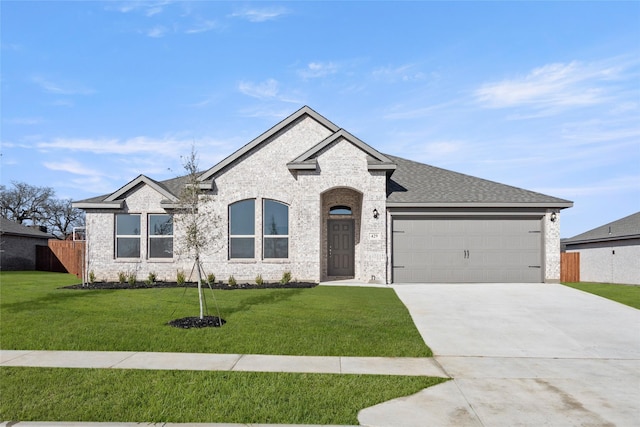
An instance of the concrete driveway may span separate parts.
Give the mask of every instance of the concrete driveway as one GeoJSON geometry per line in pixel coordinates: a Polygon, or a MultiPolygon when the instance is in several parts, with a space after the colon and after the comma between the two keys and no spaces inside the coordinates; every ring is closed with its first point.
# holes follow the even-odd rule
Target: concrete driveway
{"type": "Polygon", "coordinates": [[[560,285],[548,284],[422,284],[418,285],[394,285],[395,290],[410,312],[423,338],[433,351],[437,362],[454,380],[422,391],[415,395],[386,402],[359,412],[359,422],[366,426],[439,426],[640,426],[640,311],[624,305],[560,285]]]}

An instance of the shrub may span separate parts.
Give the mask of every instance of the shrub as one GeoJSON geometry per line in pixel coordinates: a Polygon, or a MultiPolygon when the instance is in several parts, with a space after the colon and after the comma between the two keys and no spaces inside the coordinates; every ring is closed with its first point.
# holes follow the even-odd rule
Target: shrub
{"type": "Polygon", "coordinates": [[[119,271],[121,272],[118,272],[118,282],[121,284],[125,283],[127,280],[127,273],[123,271],[119,271]]]}
{"type": "Polygon", "coordinates": [[[131,286],[135,285],[137,278],[136,273],[134,272],[129,272],[127,276],[127,281],[131,286]]]}
{"type": "Polygon", "coordinates": [[[228,280],[228,284],[230,287],[234,287],[238,285],[237,284],[236,280],[233,275],[231,275],[228,280]]]}
{"type": "Polygon", "coordinates": [[[258,274],[255,279],[255,281],[258,286],[262,286],[264,282],[262,277],[261,274],[258,274]]]}
{"type": "Polygon", "coordinates": [[[181,286],[185,284],[186,280],[186,278],[185,274],[183,270],[179,270],[178,269],[176,278],[177,284],[181,286]]]}
{"type": "Polygon", "coordinates": [[[88,276],[89,283],[94,284],[96,280],[96,278],[95,274],[93,270],[92,269],[89,273],[89,278],[88,276]]]}
{"type": "Polygon", "coordinates": [[[283,274],[282,278],[280,281],[281,284],[286,284],[290,282],[292,277],[291,274],[291,272],[287,271],[286,270],[283,274]]]}
{"type": "Polygon", "coordinates": [[[151,272],[148,274],[148,278],[147,281],[151,284],[155,283],[157,279],[157,276],[155,272],[151,272]]]}
{"type": "Polygon", "coordinates": [[[207,284],[210,285],[214,285],[215,283],[216,278],[214,274],[208,274],[206,280],[207,284]]]}

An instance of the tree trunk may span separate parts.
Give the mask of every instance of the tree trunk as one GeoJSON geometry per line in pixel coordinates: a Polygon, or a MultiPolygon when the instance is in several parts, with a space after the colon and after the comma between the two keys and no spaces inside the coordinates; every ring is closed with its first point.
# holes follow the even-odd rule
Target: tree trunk
{"type": "Polygon", "coordinates": [[[204,318],[204,304],[203,299],[202,278],[201,267],[200,265],[199,256],[196,256],[196,265],[198,277],[198,285],[199,305],[200,309],[199,318],[202,319],[204,318]]]}

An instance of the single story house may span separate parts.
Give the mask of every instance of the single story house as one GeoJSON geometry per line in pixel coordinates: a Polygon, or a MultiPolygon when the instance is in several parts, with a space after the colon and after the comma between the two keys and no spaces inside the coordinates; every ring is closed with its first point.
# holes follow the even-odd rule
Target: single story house
{"type": "Polygon", "coordinates": [[[580,280],[584,282],[611,283],[640,285],[640,211],[633,214],[585,232],[570,238],[561,240],[566,253],[580,252],[580,280]]]}
{"type": "Polygon", "coordinates": [[[0,217],[0,270],[5,271],[32,271],[36,269],[36,246],[47,246],[49,240],[56,237],[43,231],[38,228],[31,227],[20,224],[15,221],[0,217]]]}
{"type": "MultiPolygon", "coordinates": [[[[265,281],[278,280],[288,271],[294,279],[317,282],[350,278],[369,283],[488,282],[559,282],[560,273],[560,211],[573,205],[566,200],[438,168],[380,152],[310,108],[305,106],[198,176],[199,187],[206,193],[206,210],[215,221],[214,246],[200,257],[206,272],[224,281],[232,274],[236,280],[252,281],[259,274],[265,281]]],[[[141,278],[153,271],[160,278],[174,279],[178,269],[190,272],[194,261],[181,256],[177,248],[184,241],[177,210],[185,178],[157,181],[142,175],[110,194],[75,202],[74,206],[85,210],[89,268],[100,278],[115,277],[119,271],[136,271],[141,278]]]]}

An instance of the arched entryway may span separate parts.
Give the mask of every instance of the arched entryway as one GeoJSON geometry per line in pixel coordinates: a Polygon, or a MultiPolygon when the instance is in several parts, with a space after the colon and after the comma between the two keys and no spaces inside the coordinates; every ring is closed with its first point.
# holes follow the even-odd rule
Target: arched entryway
{"type": "Polygon", "coordinates": [[[324,192],[321,196],[322,237],[321,252],[321,280],[326,281],[355,278],[358,273],[360,255],[359,251],[362,205],[362,193],[351,188],[339,187],[324,192]]]}

